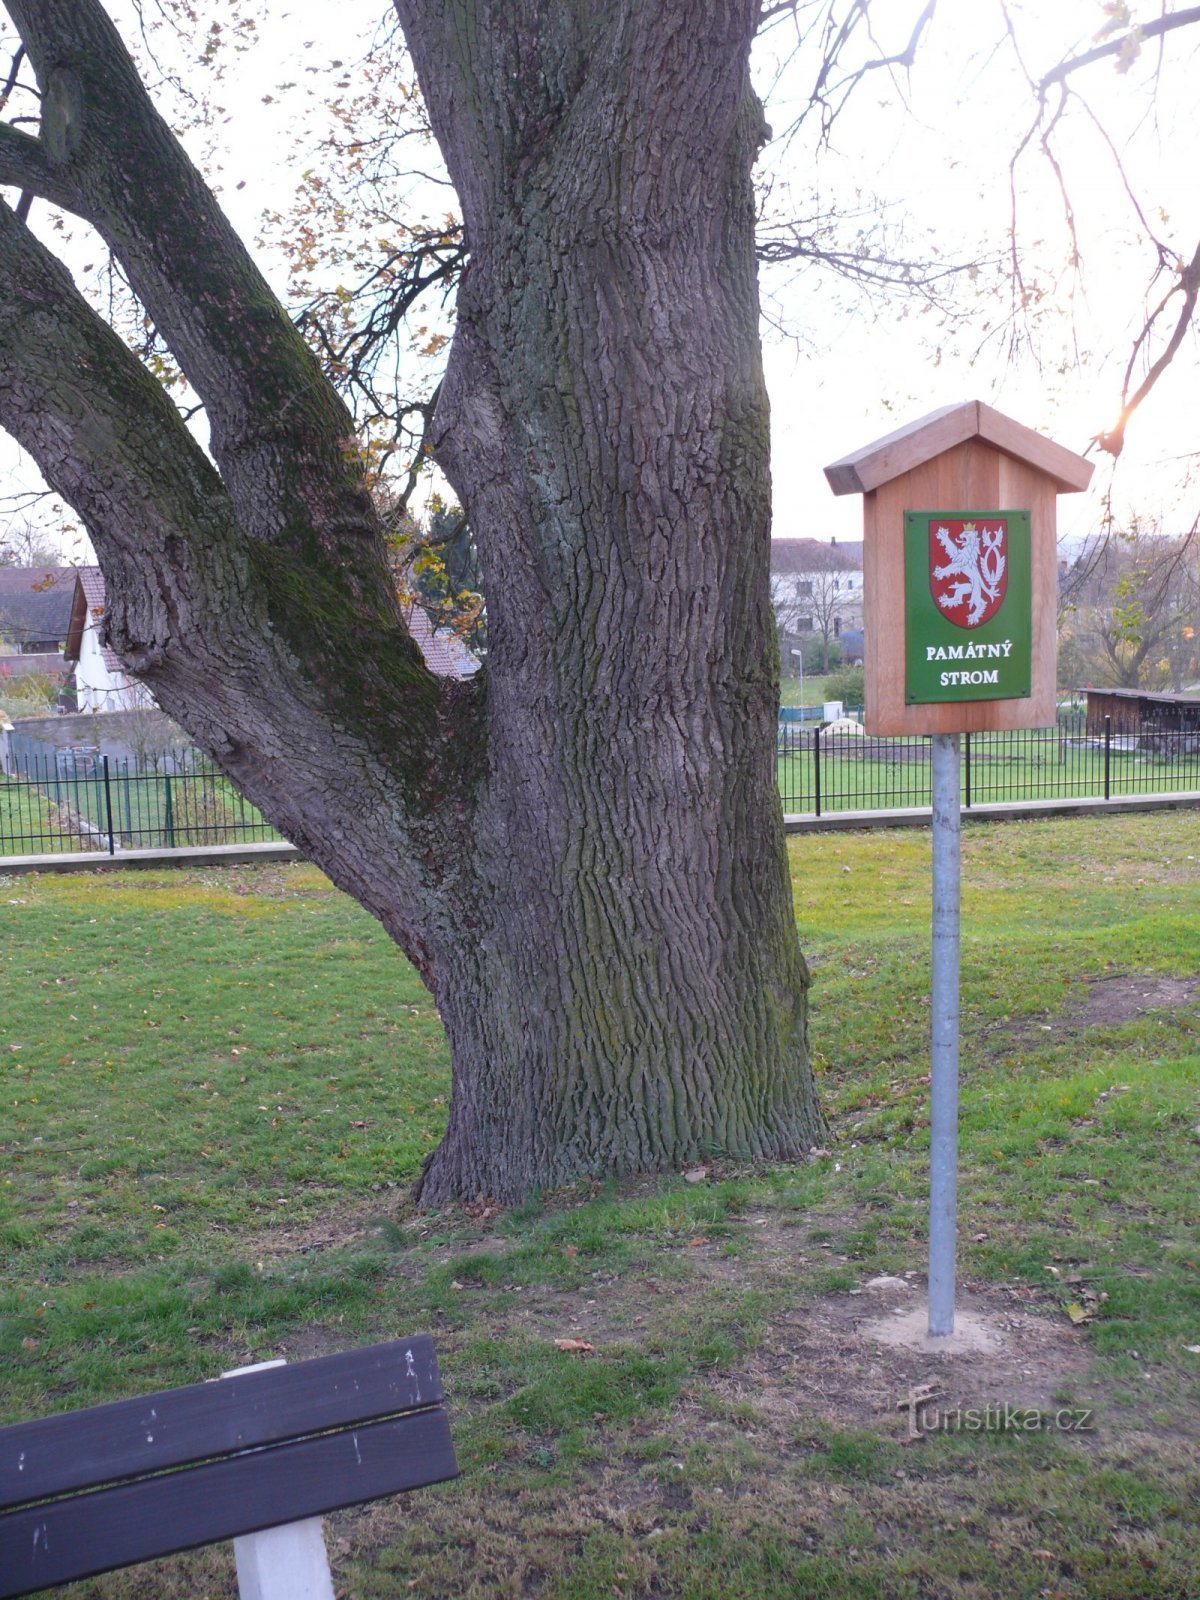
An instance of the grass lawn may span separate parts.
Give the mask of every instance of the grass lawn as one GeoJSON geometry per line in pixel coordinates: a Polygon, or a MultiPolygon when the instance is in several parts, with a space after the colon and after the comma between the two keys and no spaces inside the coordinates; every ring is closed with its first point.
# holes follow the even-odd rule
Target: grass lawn
{"type": "MultiPolygon", "coordinates": [[[[832,1130],[807,1164],[770,1171],[712,1162],[694,1183],[678,1175],[538,1197],[520,1210],[416,1214],[404,1192],[443,1125],[449,1076],[436,1011],[376,924],[307,866],[0,878],[7,974],[0,1043],[0,1405],[4,1421],[194,1380],[276,1353],[298,1358],[406,1332],[432,1331],[442,1358],[463,1477],[455,1484],[328,1519],[339,1594],[348,1600],[390,1596],[850,1597],[854,1600],[1193,1600],[1200,1592],[1200,961],[1200,821],[1188,812],[965,829],[960,1302],[1000,1334],[994,1354],[935,1359],[863,1334],[921,1295],[927,1149],[928,834],[813,836],[790,841],[798,920],[813,972],[812,1046],[832,1130]],[[932,1381],[940,1414],[1002,1404],[1090,1420],[1086,1430],[940,1427],[909,1444],[904,1396],[932,1381]],[[909,1289],[869,1288],[874,1276],[909,1274],[909,1289]],[[559,1352],[558,1337],[593,1344],[590,1356],[559,1352]]],[[[234,1595],[232,1554],[218,1548],[78,1585],[88,1597],[234,1595]]]]}
{"type": "Polygon", "coordinates": [[[826,682],[828,675],[816,674],[806,674],[802,682],[798,677],[785,676],[781,679],[780,690],[780,702],[782,706],[817,706],[823,703],[826,682]]]}
{"type": "Polygon", "coordinates": [[[0,851],[9,854],[33,853],[41,849],[93,849],[93,840],[80,834],[69,814],[59,810],[37,786],[13,782],[0,773],[0,851]]]}

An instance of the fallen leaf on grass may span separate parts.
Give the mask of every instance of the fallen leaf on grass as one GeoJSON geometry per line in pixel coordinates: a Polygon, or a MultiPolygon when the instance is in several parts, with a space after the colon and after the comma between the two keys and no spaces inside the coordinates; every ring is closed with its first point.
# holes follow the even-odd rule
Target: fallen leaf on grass
{"type": "Polygon", "coordinates": [[[689,1247],[697,1247],[705,1245],[709,1242],[708,1238],[704,1236],[698,1236],[689,1239],[689,1247]]]}
{"type": "Polygon", "coordinates": [[[555,1348],[562,1352],[583,1354],[594,1353],[595,1346],[586,1341],[573,1338],[562,1338],[554,1340],[555,1348]]]}
{"type": "Polygon", "coordinates": [[[1069,1317],[1073,1324],[1079,1325],[1093,1320],[1094,1312],[1076,1302],[1072,1302],[1067,1305],[1066,1310],[1069,1317]]]}

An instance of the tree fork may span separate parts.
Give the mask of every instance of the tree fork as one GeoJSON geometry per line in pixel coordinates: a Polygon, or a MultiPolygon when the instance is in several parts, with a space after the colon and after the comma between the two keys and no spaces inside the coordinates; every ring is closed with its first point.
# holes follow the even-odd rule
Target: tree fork
{"type": "Polygon", "coordinates": [[[770,493],[749,173],[763,125],[745,67],[757,7],[743,0],[702,8],[638,1],[572,8],[537,0],[398,6],[463,208],[472,255],[459,294],[459,323],[431,434],[478,536],[489,602],[489,669],[477,685],[438,685],[418,660],[384,581],[380,532],[344,434],[348,419],[150,103],[97,0],[6,0],[52,93],[46,147],[0,141],[0,166],[71,191],[117,252],[211,413],[215,467],[199,452],[166,399],[11,212],[0,232],[0,413],[87,522],[111,585],[114,645],[259,807],[384,924],[429,983],[446,1022],[454,1069],[449,1128],[420,1181],[426,1204],[489,1194],[507,1200],[583,1176],[675,1166],[709,1154],[751,1161],[803,1155],[822,1135],[804,1034],[807,975],[796,938],[774,766],[777,666],[767,589],[770,493]],[[184,228],[174,194],[186,194],[195,225],[184,228]]]}

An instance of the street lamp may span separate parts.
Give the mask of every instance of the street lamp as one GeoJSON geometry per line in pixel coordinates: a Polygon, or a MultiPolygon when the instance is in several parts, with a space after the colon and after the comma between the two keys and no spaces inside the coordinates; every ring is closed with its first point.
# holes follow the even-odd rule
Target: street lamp
{"type": "Polygon", "coordinates": [[[803,708],[804,702],[804,671],[803,654],[802,650],[793,647],[790,651],[791,656],[797,659],[799,663],[800,701],[801,708],[803,708]]]}

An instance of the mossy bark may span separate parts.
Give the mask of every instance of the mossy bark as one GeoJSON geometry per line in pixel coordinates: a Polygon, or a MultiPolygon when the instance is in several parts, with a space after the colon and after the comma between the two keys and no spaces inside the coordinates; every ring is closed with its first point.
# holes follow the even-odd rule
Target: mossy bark
{"type": "Polygon", "coordinates": [[[579,1177],[679,1165],[708,1153],[747,1159],[798,1156],[821,1135],[805,1039],[806,972],[796,939],[773,766],[777,672],[768,594],[768,415],[759,354],[750,170],[763,124],[745,72],[756,7],[742,0],[706,5],[397,0],[433,119],[463,204],[471,255],[436,423],[437,451],[478,537],[489,599],[489,672],[469,687],[434,681],[408,638],[387,581],[378,525],[347,444],[351,423],[144,93],[95,0],[6,0],[49,93],[43,155],[55,185],[111,242],[207,407],[213,460],[196,447],[155,385],[14,215],[0,215],[0,416],[87,520],[109,582],[113,644],[258,805],[381,920],[421,970],[444,1015],[455,1068],[449,1130],[421,1179],[424,1201],[517,1196],[579,1177]]]}

